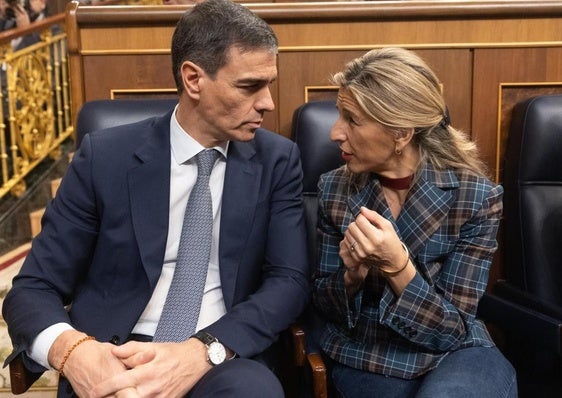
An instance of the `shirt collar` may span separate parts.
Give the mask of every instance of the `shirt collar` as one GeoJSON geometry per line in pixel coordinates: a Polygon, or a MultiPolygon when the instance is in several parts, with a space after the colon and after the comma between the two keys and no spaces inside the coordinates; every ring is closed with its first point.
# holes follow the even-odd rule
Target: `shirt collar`
{"type": "MultiPolygon", "coordinates": [[[[182,164],[186,162],[203,150],[206,149],[186,132],[179,124],[176,117],[177,104],[170,121],[170,139],[172,155],[175,160],[178,164],[182,164]]],[[[229,144],[229,140],[221,145],[212,148],[215,149],[225,158],[227,157],[227,152],[229,144]]]]}

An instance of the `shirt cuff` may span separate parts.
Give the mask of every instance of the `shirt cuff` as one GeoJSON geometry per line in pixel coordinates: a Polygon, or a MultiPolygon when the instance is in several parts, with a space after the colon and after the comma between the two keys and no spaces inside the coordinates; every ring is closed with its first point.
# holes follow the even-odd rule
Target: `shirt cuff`
{"type": "Polygon", "coordinates": [[[58,336],[67,330],[73,330],[72,326],[66,323],[57,323],[45,329],[41,332],[37,336],[26,353],[33,360],[44,367],[51,370],[56,370],[48,363],[48,354],[52,345],[58,336]]]}

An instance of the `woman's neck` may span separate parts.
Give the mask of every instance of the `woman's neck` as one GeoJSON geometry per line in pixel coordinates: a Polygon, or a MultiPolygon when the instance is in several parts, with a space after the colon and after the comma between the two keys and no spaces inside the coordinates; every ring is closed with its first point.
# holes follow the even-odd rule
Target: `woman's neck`
{"type": "Polygon", "coordinates": [[[396,178],[392,178],[380,175],[379,176],[379,180],[382,186],[394,190],[408,190],[413,182],[414,178],[414,174],[410,174],[410,175],[403,177],[396,178]]]}

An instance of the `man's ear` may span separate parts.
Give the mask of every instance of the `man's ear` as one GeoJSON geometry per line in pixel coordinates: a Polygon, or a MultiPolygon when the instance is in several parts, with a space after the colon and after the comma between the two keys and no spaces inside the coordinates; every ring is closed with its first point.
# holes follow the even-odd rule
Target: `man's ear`
{"type": "Polygon", "coordinates": [[[200,89],[200,80],[204,73],[202,69],[194,63],[190,61],[185,61],[182,65],[181,70],[182,76],[182,80],[185,91],[189,96],[195,99],[199,99],[200,89]]]}

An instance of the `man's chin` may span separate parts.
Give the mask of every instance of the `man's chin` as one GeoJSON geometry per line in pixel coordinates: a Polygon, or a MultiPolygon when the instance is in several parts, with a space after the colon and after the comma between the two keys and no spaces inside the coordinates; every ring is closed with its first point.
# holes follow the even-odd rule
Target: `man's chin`
{"type": "Polygon", "coordinates": [[[254,139],[255,137],[255,133],[257,129],[258,128],[254,129],[250,129],[242,131],[239,135],[238,133],[238,140],[244,142],[250,141],[254,139]]]}

